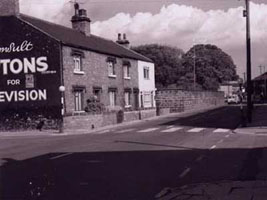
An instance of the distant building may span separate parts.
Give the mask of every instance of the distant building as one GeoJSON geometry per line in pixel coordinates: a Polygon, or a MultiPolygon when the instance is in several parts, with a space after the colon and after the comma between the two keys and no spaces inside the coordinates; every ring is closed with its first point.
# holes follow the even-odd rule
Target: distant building
{"type": "Polygon", "coordinates": [[[220,85],[219,90],[220,91],[224,92],[224,95],[225,97],[230,96],[234,94],[237,94],[240,88],[239,85],[238,81],[227,81],[229,82],[225,82],[220,85]]]}
{"type": "Polygon", "coordinates": [[[252,80],[253,92],[253,93],[255,97],[260,96],[265,99],[267,98],[267,72],[264,73],[258,76],[252,80]]]}
{"type": "Polygon", "coordinates": [[[122,109],[137,110],[140,106],[147,107],[153,107],[155,90],[154,79],[154,65],[151,60],[127,48],[128,43],[120,44],[91,34],[90,20],[87,16],[86,10],[80,9],[78,4],[75,4],[74,14],[71,20],[73,28],[69,28],[28,16],[19,13],[19,5],[18,0],[1,0],[0,5],[0,33],[1,37],[0,44],[0,89],[0,113],[8,113],[13,117],[19,115],[29,117],[29,115],[42,115],[50,118],[57,117],[62,114],[62,104],[65,116],[83,112],[89,97],[94,96],[107,107],[111,109],[124,108],[122,109]],[[59,88],[65,88],[64,92],[59,90],[59,88]]]}

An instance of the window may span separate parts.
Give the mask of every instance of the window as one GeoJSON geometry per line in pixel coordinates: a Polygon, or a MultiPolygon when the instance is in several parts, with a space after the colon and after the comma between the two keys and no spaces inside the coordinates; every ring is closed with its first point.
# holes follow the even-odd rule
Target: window
{"type": "Polygon", "coordinates": [[[110,107],[111,106],[113,106],[113,108],[116,104],[116,91],[109,91],[110,107]]]}
{"type": "Polygon", "coordinates": [[[76,55],[73,57],[74,63],[74,73],[76,73],[79,72],[77,73],[82,72],[82,70],[81,57],[76,55]]]}
{"type": "Polygon", "coordinates": [[[116,77],[115,68],[115,63],[111,61],[108,61],[108,75],[111,77],[116,77]]]}
{"type": "Polygon", "coordinates": [[[130,79],[130,66],[129,65],[125,65],[123,66],[124,74],[124,78],[126,79],[130,79]]]}
{"type": "Polygon", "coordinates": [[[144,67],[144,79],[149,79],[149,68],[148,67],[144,67]]]}
{"type": "Polygon", "coordinates": [[[83,111],[83,90],[79,89],[80,90],[74,90],[74,99],[75,111],[83,111]]]}
{"type": "Polygon", "coordinates": [[[131,107],[130,100],[130,93],[131,92],[127,91],[124,93],[125,101],[125,107],[131,107]]]}
{"type": "Polygon", "coordinates": [[[102,88],[100,88],[96,87],[98,88],[93,88],[93,92],[94,96],[98,97],[97,98],[97,102],[98,100],[100,103],[101,98],[102,88]]]}

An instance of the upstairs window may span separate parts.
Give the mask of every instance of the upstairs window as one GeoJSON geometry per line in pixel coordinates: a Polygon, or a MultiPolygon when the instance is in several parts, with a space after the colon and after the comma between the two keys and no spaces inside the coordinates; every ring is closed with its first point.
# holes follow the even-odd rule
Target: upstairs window
{"type": "Polygon", "coordinates": [[[125,80],[126,79],[130,79],[130,66],[128,65],[124,65],[123,67],[124,75],[125,80]]]}
{"type": "Polygon", "coordinates": [[[74,63],[74,72],[79,72],[77,73],[82,72],[81,57],[76,55],[73,57],[74,63]]]}
{"type": "Polygon", "coordinates": [[[107,62],[108,72],[108,76],[114,78],[116,77],[116,73],[115,69],[116,59],[115,57],[107,57],[106,62],[107,62]]]}
{"type": "Polygon", "coordinates": [[[108,75],[112,77],[116,77],[115,69],[115,65],[114,62],[108,61],[108,75]]]}
{"type": "Polygon", "coordinates": [[[76,49],[72,49],[71,54],[72,58],[73,56],[74,72],[76,74],[84,74],[82,64],[82,58],[84,58],[85,57],[84,52],[81,51],[76,49]]]}
{"type": "Polygon", "coordinates": [[[149,68],[148,67],[144,67],[143,72],[144,70],[144,79],[147,79],[148,81],[149,77],[149,68]]]}

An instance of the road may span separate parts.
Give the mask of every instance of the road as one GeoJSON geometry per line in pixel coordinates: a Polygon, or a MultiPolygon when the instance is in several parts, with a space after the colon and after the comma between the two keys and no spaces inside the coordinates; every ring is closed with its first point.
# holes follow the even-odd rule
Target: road
{"type": "Polygon", "coordinates": [[[57,136],[0,137],[1,175],[1,199],[50,199],[101,200],[105,199],[112,200],[147,200],[152,199],[166,187],[174,188],[189,184],[220,181],[253,180],[266,179],[267,175],[267,135],[237,134],[232,131],[240,124],[240,109],[235,106],[227,106],[213,110],[192,115],[170,116],[153,120],[149,120],[141,122],[97,132],[93,134],[57,136]]]}

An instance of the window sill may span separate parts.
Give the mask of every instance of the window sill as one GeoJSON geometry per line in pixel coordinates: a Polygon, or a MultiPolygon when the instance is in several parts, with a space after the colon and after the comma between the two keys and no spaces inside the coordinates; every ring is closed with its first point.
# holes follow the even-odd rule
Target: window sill
{"type": "Polygon", "coordinates": [[[124,79],[129,80],[132,78],[130,77],[124,77],[124,79]]]}
{"type": "Polygon", "coordinates": [[[108,75],[109,78],[116,78],[118,76],[114,75],[108,75]]]}
{"type": "Polygon", "coordinates": [[[81,115],[86,113],[86,112],[82,110],[80,111],[73,111],[73,115],[81,115]]]}
{"type": "Polygon", "coordinates": [[[83,71],[74,71],[74,74],[83,75],[86,73],[83,71]]]}

